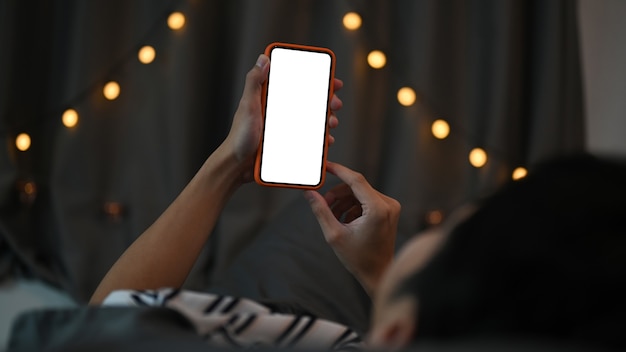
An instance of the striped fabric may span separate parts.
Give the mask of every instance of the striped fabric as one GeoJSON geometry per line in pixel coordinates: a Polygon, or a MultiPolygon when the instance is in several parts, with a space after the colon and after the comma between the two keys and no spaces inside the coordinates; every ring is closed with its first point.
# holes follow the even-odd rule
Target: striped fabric
{"type": "Polygon", "coordinates": [[[248,299],[167,288],[156,290],[139,291],[131,290],[121,290],[112,292],[103,302],[103,306],[150,306],[167,307],[178,311],[188,318],[195,327],[197,332],[213,347],[238,347],[245,348],[265,346],[300,349],[320,349],[338,351],[358,351],[364,348],[362,340],[352,329],[336,323],[306,315],[292,315],[275,313],[265,306],[248,299]]]}

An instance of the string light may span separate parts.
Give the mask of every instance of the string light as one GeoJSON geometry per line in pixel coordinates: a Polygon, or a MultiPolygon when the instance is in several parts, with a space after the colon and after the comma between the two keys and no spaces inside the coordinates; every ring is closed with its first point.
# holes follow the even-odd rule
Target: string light
{"type": "Polygon", "coordinates": [[[124,205],[118,202],[113,201],[109,201],[104,203],[102,209],[109,221],[113,222],[117,222],[121,221],[124,216],[125,210],[124,205]]]}
{"type": "Polygon", "coordinates": [[[37,186],[34,181],[28,180],[22,180],[17,182],[17,188],[19,192],[19,196],[20,200],[23,204],[29,205],[33,204],[36,198],[37,194],[37,186]]]}
{"type": "Polygon", "coordinates": [[[445,120],[439,119],[433,122],[431,127],[431,131],[435,138],[440,139],[444,139],[449,135],[450,129],[449,125],[445,120]]]}
{"type": "Polygon", "coordinates": [[[119,96],[120,92],[120,87],[118,83],[114,81],[110,81],[104,86],[103,93],[106,99],[110,100],[114,100],[119,96]]]}
{"type": "Polygon", "coordinates": [[[469,155],[469,160],[472,166],[479,168],[485,165],[487,161],[487,155],[485,151],[483,149],[479,148],[476,148],[472,149],[469,155]]]}
{"type": "Polygon", "coordinates": [[[65,127],[70,128],[74,127],[77,125],[79,117],[78,118],[78,113],[73,109],[68,109],[63,113],[62,117],[62,121],[65,127]]]}
{"type": "Polygon", "coordinates": [[[156,54],[155,49],[151,46],[144,46],[139,50],[138,54],[138,58],[140,62],[144,64],[148,64],[152,62],[155,58],[156,54]]]}
{"type": "Polygon", "coordinates": [[[404,87],[400,89],[399,89],[397,94],[397,98],[400,104],[404,106],[410,106],[414,104],[416,100],[416,94],[415,92],[412,88],[408,87],[404,87]]]}
{"type": "Polygon", "coordinates": [[[23,188],[23,192],[27,195],[31,195],[35,193],[36,192],[36,188],[34,183],[29,181],[30,182],[25,182],[23,188]]]}
{"type": "MultiPolygon", "coordinates": [[[[37,194],[38,188],[35,182],[26,180],[17,182],[17,189],[20,195],[20,199],[23,203],[32,204],[37,194]]],[[[76,110],[71,108],[64,111],[61,117],[62,124],[67,128],[74,128],[79,122],[79,115],[76,110]]],[[[120,85],[114,81],[110,81],[103,86],[102,93],[106,99],[111,100],[118,99],[120,92],[120,85]]],[[[16,149],[23,152],[27,151],[31,148],[32,144],[31,136],[27,133],[20,133],[15,138],[14,142],[16,149]]],[[[173,30],[179,30],[184,27],[186,20],[184,15],[179,12],[170,13],[167,22],[168,26],[173,30]]],[[[137,54],[139,61],[145,64],[153,62],[156,56],[156,52],[154,48],[150,46],[143,46],[137,54]]],[[[124,206],[118,203],[110,202],[105,205],[105,212],[110,218],[119,219],[124,214],[124,206]]],[[[99,85],[94,85],[89,88],[92,93],[99,89],[99,85]]],[[[119,67],[119,63],[113,67],[119,67]]],[[[162,21],[162,17],[160,17],[159,21],[162,21]]],[[[123,60],[127,61],[128,57],[123,60]]],[[[115,72],[108,72],[112,74],[115,72]]],[[[70,99],[73,101],[77,99],[70,99]]]]}
{"type": "Polygon", "coordinates": [[[16,137],[15,144],[18,150],[22,151],[26,151],[30,148],[31,144],[31,140],[30,136],[26,133],[21,133],[16,137]]]}
{"type": "Polygon", "coordinates": [[[443,213],[439,210],[432,210],[434,211],[429,211],[426,215],[426,223],[431,226],[438,225],[443,221],[443,213]]]}
{"type": "Polygon", "coordinates": [[[373,51],[372,51],[368,54],[367,59],[368,63],[372,68],[379,69],[385,66],[386,62],[386,58],[385,54],[381,51],[379,50],[375,50],[373,51]]]}
{"type": "Polygon", "coordinates": [[[513,171],[512,175],[512,179],[517,181],[527,176],[527,169],[526,169],[523,167],[518,167],[513,171]]]}
{"type": "MultiPolygon", "coordinates": [[[[398,102],[404,106],[410,106],[416,103],[417,93],[411,87],[403,87],[397,91],[398,102]]],[[[385,53],[379,50],[372,50],[367,57],[367,62],[373,69],[380,69],[385,67],[387,59],[385,53]]],[[[346,29],[353,31],[362,27],[362,17],[357,12],[348,12],[343,17],[343,24],[346,29]]],[[[432,127],[432,132],[435,138],[446,139],[450,132],[450,127],[446,121],[440,119],[433,122],[432,127]]],[[[185,15],[180,12],[171,12],[167,19],[167,25],[172,30],[180,30],[186,25],[185,15]]],[[[475,167],[479,168],[485,165],[487,161],[487,154],[483,149],[475,148],[469,154],[470,163],[475,167]]],[[[137,57],[142,64],[149,64],[155,60],[156,54],[154,47],[147,45],[138,50],[137,57]]],[[[68,109],[63,113],[62,118],[63,125],[68,128],[74,128],[79,123],[79,116],[76,110],[68,109]]],[[[114,100],[118,98],[120,93],[120,86],[116,81],[111,81],[104,86],[103,93],[107,100],[114,100]]],[[[25,151],[31,147],[31,137],[25,133],[20,133],[15,140],[15,144],[18,150],[25,151]]],[[[122,213],[122,207],[115,203],[109,203],[106,207],[106,212],[115,217],[122,213]]],[[[512,177],[516,181],[526,176],[528,171],[524,168],[520,167],[513,170],[512,177]]],[[[438,218],[442,218],[442,212],[433,210],[429,215],[431,223],[436,223],[438,218]]],[[[24,186],[24,194],[33,194],[37,191],[33,183],[29,183],[24,186]]]]}
{"type": "Polygon", "coordinates": [[[186,22],[185,16],[180,12],[173,12],[168,18],[167,22],[170,29],[175,30],[180,30],[185,24],[185,20],[186,22]]]}
{"type": "Polygon", "coordinates": [[[362,21],[360,15],[354,12],[349,12],[344,15],[343,20],[343,24],[346,29],[351,30],[356,30],[361,27],[362,21]]]}

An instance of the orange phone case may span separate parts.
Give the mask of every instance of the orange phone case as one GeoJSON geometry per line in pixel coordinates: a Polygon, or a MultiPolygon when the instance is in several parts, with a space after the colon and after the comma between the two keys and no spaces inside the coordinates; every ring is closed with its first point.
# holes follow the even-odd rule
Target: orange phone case
{"type": "MultiPolygon", "coordinates": [[[[260,139],[255,164],[254,175],[255,181],[259,184],[264,186],[303,189],[310,189],[314,190],[322,187],[325,181],[326,171],[326,165],[328,146],[328,136],[329,134],[328,121],[330,114],[330,102],[334,93],[335,58],[334,52],[327,48],[277,42],[275,42],[268,45],[265,50],[265,55],[270,57],[272,50],[277,47],[298,49],[302,50],[328,53],[331,57],[331,66],[329,92],[327,106],[324,146],[322,158],[322,169],[321,178],[319,184],[312,186],[296,184],[282,183],[271,183],[265,182],[260,178],[261,170],[261,160],[263,144],[263,132],[260,139]]],[[[267,80],[262,88],[262,104],[263,120],[265,124],[267,88],[267,80]]],[[[270,72],[271,70],[271,61],[270,63],[270,72]]]]}

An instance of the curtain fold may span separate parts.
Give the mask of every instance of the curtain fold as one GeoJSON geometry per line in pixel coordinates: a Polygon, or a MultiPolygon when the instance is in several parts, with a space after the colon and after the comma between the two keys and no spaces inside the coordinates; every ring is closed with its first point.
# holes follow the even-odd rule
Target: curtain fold
{"type": "MultiPolygon", "coordinates": [[[[329,158],[363,173],[376,188],[402,202],[398,245],[428,224],[428,213],[439,210],[444,216],[458,206],[492,191],[510,177],[511,170],[554,156],[584,149],[582,86],[575,1],[505,0],[478,1],[426,0],[413,1],[285,0],[175,1],[157,0],[38,1],[26,3],[10,0],[0,3],[0,251],[2,277],[16,271],[15,267],[66,289],[79,301],[86,300],[107,270],[127,246],[158,217],[227,134],[242,91],[245,75],[269,42],[282,41],[330,47],[337,56],[336,76],[346,83],[339,93],[344,105],[329,158]],[[473,168],[466,159],[473,147],[485,148],[490,159],[482,169],[473,168]],[[430,132],[431,122],[441,117],[451,125],[449,138],[436,140],[430,132]],[[417,103],[406,108],[396,101],[397,90],[407,85],[417,92],[417,103]],[[363,26],[354,32],[342,27],[342,16],[350,10],[362,15],[363,26]],[[387,56],[387,66],[377,70],[369,67],[365,58],[371,50],[382,50],[387,56]],[[146,44],[156,48],[156,61],[145,66],[136,59],[137,49],[146,44]],[[183,30],[173,31],[166,26],[167,15],[178,10],[187,16],[183,30]],[[110,80],[120,82],[120,98],[107,102],[100,90],[110,80]],[[71,130],[61,125],[61,115],[66,108],[76,109],[81,120],[71,130]],[[32,147],[24,153],[15,149],[14,137],[23,132],[31,134],[32,147]],[[36,194],[25,194],[24,181],[36,186],[36,194]]],[[[229,202],[187,285],[204,288],[215,272],[227,268],[260,229],[277,219],[276,215],[302,194],[293,190],[263,188],[252,184],[243,186],[229,202]]],[[[331,176],[325,189],[338,181],[331,176]]]]}

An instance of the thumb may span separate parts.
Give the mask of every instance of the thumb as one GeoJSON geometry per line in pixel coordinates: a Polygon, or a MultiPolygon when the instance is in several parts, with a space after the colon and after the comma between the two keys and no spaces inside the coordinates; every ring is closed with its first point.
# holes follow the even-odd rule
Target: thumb
{"type": "Polygon", "coordinates": [[[316,218],[322,230],[327,241],[331,241],[332,234],[338,232],[332,230],[341,225],[337,220],[325,200],[318,192],[309,190],[304,192],[304,196],[308,201],[312,211],[316,218]]]}
{"type": "Polygon", "coordinates": [[[262,84],[267,78],[269,70],[269,59],[265,54],[261,54],[258,58],[256,63],[252,69],[247,73],[246,78],[244,92],[244,96],[249,97],[253,96],[258,95],[262,84]]]}

